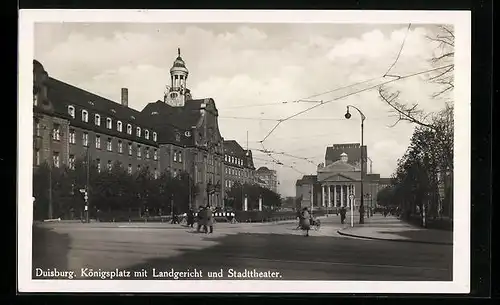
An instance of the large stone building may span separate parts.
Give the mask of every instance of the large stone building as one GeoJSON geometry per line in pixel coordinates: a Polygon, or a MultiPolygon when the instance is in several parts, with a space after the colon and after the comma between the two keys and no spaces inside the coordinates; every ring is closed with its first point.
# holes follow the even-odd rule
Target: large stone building
{"type": "MultiPolygon", "coordinates": [[[[325,162],[318,165],[317,171],[316,175],[307,175],[296,181],[296,197],[300,198],[302,207],[306,206],[327,209],[337,209],[341,207],[350,207],[352,202],[355,207],[359,207],[361,195],[361,153],[359,144],[336,144],[331,147],[327,147],[325,158],[325,162]],[[354,155],[353,160],[347,152],[354,155]]],[[[380,178],[380,174],[367,174],[366,165],[363,170],[364,174],[363,182],[364,204],[367,207],[374,207],[376,203],[376,196],[382,184],[387,182],[385,178],[380,178]]],[[[367,150],[364,146],[364,155],[366,156],[367,150]]]]}
{"type": "Polygon", "coordinates": [[[278,183],[277,174],[276,170],[272,170],[266,167],[261,167],[256,170],[255,174],[256,178],[264,182],[262,186],[267,188],[271,190],[276,193],[278,193],[278,183]]]}
{"type": "Polygon", "coordinates": [[[34,102],[34,168],[46,161],[55,166],[66,164],[73,167],[76,159],[90,158],[98,163],[98,170],[105,166],[110,168],[115,161],[119,161],[132,173],[144,167],[149,169],[156,177],[162,171],[168,171],[174,176],[183,171],[188,173],[200,190],[190,204],[194,207],[209,204],[213,206],[223,207],[226,184],[225,163],[230,168],[243,170],[242,177],[252,177],[253,164],[251,151],[245,151],[244,159],[240,151],[233,153],[224,150],[224,140],[220,133],[218,125],[218,112],[214,99],[192,99],[190,91],[187,87],[188,70],[179,53],[170,70],[170,82],[162,100],[148,103],[141,112],[128,107],[128,88],[121,88],[121,103],[117,103],[50,77],[38,61],[34,60],[34,102]],[[243,166],[233,162],[228,158],[236,156],[243,161],[243,166]]]}

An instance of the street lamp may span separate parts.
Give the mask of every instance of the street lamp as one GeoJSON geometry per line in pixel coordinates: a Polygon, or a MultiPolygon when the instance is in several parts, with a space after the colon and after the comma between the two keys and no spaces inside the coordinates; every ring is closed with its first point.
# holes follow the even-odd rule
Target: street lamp
{"type": "Polygon", "coordinates": [[[356,107],[351,105],[347,105],[347,111],[345,115],[346,120],[351,118],[351,114],[349,112],[349,107],[356,109],[359,113],[361,117],[361,195],[360,208],[359,206],[360,215],[360,219],[359,223],[362,224],[364,223],[364,198],[363,194],[364,194],[363,188],[364,176],[364,155],[363,151],[364,141],[364,121],[366,118],[362,111],[356,107]]]}

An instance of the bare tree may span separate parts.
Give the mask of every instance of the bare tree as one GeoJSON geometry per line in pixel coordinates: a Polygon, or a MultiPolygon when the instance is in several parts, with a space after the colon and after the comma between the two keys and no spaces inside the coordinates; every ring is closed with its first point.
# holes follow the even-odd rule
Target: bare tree
{"type": "MultiPolygon", "coordinates": [[[[434,99],[440,98],[447,92],[454,88],[454,44],[455,38],[453,28],[447,25],[442,25],[437,27],[436,33],[432,36],[427,36],[430,42],[436,45],[433,56],[430,60],[431,64],[437,68],[442,67],[444,69],[439,69],[429,74],[427,80],[431,83],[437,84],[440,89],[430,96],[434,99]]],[[[379,95],[380,99],[390,106],[396,118],[395,122],[391,127],[395,126],[401,121],[406,121],[434,129],[436,129],[428,119],[434,114],[430,113],[426,113],[418,107],[418,103],[402,101],[400,97],[400,91],[381,86],[379,89],[379,95]]]]}

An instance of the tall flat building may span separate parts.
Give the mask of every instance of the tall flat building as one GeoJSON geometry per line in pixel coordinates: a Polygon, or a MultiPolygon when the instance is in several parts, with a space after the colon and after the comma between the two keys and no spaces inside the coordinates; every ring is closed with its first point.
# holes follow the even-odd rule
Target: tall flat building
{"type": "Polygon", "coordinates": [[[264,182],[263,186],[277,193],[278,191],[278,185],[277,172],[266,167],[261,167],[256,170],[255,176],[264,182]]]}

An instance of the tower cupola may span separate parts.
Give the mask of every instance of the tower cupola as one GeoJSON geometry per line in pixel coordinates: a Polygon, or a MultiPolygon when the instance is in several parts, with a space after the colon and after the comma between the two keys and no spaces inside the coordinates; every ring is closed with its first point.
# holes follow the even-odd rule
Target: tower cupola
{"type": "Polygon", "coordinates": [[[184,106],[185,101],[191,99],[190,91],[187,87],[187,80],[189,72],[184,61],[181,56],[180,49],[178,47],[178,56],[174,61],[172,66],[170,70],[171,83],[166,89],[164,97],[164,102],[170,105],[175,107],[184,106]]]}

